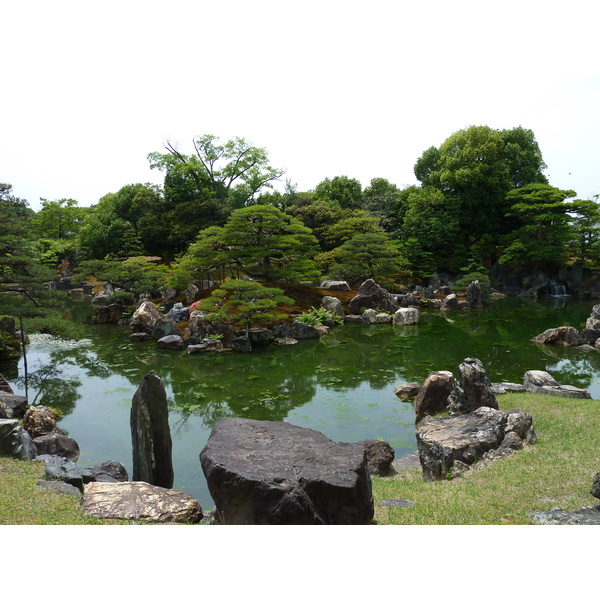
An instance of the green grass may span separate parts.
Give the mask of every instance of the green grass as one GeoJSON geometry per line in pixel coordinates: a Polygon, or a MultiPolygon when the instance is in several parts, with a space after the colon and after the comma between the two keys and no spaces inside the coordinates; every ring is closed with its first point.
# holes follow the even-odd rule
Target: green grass
{"type": "Polygon", "coordinates": [[[85,517],[81,511],[79,498],[51,490],[47,490],[37,487],[36,482],[44,475],[44,465],[39,461],[22,461],[6,457],[0,457],[0,525],[16,525],[20,524],[29,525],[72,525],[97,524],[103,522],[96,519],[85,517]]]}
{"type": "MultiPolygon", "coordinates": [[[[500,460],[479,471],[473,471],[460,478],[448,481],[424,482],[419,468],[402,471],[393,477],[373,478],[376,523],[421,525],[532,524],[531,513],[554,509],[575,510],[585,506],[600,504],[590,493],[592,479],[600,469],[600,400],[579,400],[532,394],[509,394],[497,397],[502,411],[519,408],[531,414],[538,441],[509,458],[500,460]],[[416,506],[404,508],[379,506],[380,500],[398,498],[412,501],[416,506]]],[[[20,461],[10,458],[0,458],[0,524],[26,524],[33,525],[56,524],[99,524],[108,522],[83,516],[78,498],[36,487],[36,482],[43,475],[44,467],[39,461],[20,461]]]]}
{"type": "Polygon", "coordinates": [[[497,397],[502,411],[519,408],[532,415],[538,442],[512,456],[495,462],[480,471],[473,471],[460,478],[448,481],[424,482],[419,468],[409,469],[389,478],[373,478],[373,491],[375,503],[375,521],[379,524],[439,525],[532,524],[531,513],[556,509],[575,510],[585,506],[600,504],[590,493],[593,476],[600,471],[600,400],[580,400],[533,394],[507,394],[497,397]],[[415,507],[380,507],[380,500],[397,498],[412,501],[415,507]]]}

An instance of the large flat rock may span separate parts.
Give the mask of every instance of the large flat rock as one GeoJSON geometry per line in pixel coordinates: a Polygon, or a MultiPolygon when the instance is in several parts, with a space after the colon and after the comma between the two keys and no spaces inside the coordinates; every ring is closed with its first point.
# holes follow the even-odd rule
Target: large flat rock
{"type": "Polygon", "coordinates": [[[240,418],[223,418],[217,422],[199,457],[221,524],[369,524],[374,513],[371,485],[364,448],[358,444],[334,442],[319,432],[282,422],[259,421],[240,418]]]}
{"type": "Polygon", "coordinates": [[[98,482],[93,482],[85,485],[82,501],[82,508],[85,515],[103,519],[148,520],[161,523],[170,522],[196,523],[202,520],[203,516],[202,509],[198,501],[187,493],[164,488],[144,482],[120,482],[116,483],[98,482]]]}

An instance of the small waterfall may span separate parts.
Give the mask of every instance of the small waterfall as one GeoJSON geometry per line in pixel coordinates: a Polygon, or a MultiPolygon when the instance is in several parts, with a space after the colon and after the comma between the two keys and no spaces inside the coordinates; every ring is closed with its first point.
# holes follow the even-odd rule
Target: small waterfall
{"type": "Polygon", "coordinates": [[[565,286],[554,281],[550,281],[547,287],[547,295],[553,297],[562,297],[567,296],[566,290],[565,286]]]}

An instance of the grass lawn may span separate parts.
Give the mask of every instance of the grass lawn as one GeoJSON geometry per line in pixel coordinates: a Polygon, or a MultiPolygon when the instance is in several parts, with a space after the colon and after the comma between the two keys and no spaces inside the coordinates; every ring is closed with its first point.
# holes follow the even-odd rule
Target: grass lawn
{"type": "Polygon", "coordinates": [[[449,481],[424,482],[419,468],[409,469],[389,478],[373,478],[373,491],[375,503],[375,519],[378,524],[442,525],[534,524],[531,513],[559,508],[569,510],[600,504],[590,493],[593,476],[600,471],[600,400],[581,400],[534,394],[507,394],[498,396],[499,409],[505,411],[519,408],[532,415],[538,442],[508,458],[497,461],[486,468],[449,481]],[[391,498],[403,499],[415,503],[412,507],[381,507],[379,501],[391,498]]]}

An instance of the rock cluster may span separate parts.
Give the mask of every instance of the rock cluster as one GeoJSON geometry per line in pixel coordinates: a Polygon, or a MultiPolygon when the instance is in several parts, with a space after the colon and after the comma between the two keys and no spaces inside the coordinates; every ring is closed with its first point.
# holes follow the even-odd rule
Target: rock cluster
{"type": "Polygon", "coordinates": [[[499,411],[493,388],[483,364],[477,358],[466,358],[459,367],[458,382],[450,371],[431,372],[419,390],[414,402],[417,425],[417,445],[424,478],[429,481],[454,477],[468,470],[478,461],[480,466],[491,460],[509,455],[524,445],[536,441],[531,417],[519,409],[506,414],[499,411]],[[445,411],[450,413],[449,417],[437,418],[431,417],[445,411]]]}

